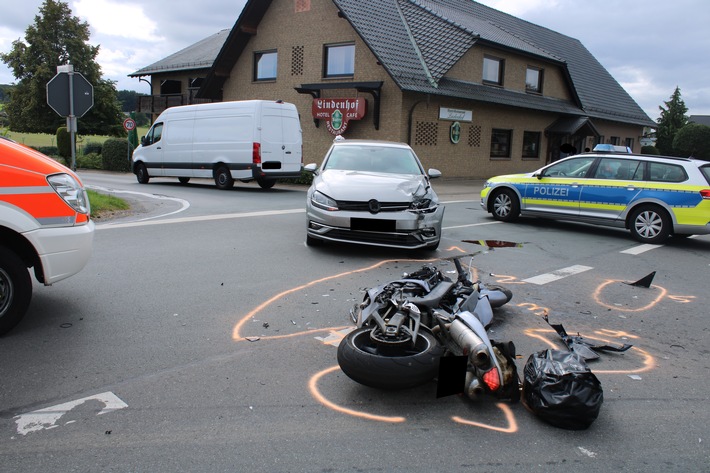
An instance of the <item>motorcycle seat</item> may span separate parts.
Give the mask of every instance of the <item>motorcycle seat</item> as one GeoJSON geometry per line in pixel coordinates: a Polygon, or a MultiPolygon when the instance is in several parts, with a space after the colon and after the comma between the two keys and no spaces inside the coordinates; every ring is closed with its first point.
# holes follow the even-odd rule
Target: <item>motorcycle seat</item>
{"type": "Polygon", "coordinates": [[[433,309],[439,306],[442,298],[449,293],[452,288],[456,283],[451,281],[442,281],[434,287],[426,296],[420,297],[414,297],[407,299],[412,303],[419,307],[425,307],[429,309],[433,309]]]}

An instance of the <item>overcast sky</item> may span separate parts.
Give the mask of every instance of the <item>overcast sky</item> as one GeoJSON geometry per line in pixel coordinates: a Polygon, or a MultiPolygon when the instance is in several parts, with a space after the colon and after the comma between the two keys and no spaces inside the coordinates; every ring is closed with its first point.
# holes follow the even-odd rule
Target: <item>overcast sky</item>
{"type": "MultiPolygon", "coordinates": [[[[659,117],[659,106],[669,99],[677,85],[690,115],[710,115],[710,35],[707,31],[710,20],[710,0],[483,0],[482,3],[580,40],[654,121],[659,117]]],[[[117,90],[127,89],[149,94],[148,85],[127,75],[234,24],[246,0],[155,0],[143,1],[121,0],[67,0],[72,14],[89,23],[91,30],[90,43],[101,45],[98,60],[105,78],[117,81],[117,90]]],[[[0,33],[0,52],[9,52],[15,39],[23,39],[26,28],[33,23],[44,0],[24,0],[15,2],[9,7],[10,0],[1,0],[0,33]]],[[[12,83],[16,80],[4,63],[0,62],[0,84],[12,83]]]]}

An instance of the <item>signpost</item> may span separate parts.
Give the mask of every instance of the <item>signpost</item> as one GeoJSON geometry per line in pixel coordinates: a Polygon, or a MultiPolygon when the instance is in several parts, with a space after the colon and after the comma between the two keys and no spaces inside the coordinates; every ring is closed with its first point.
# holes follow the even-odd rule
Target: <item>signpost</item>
{"type": "Polygon", "coordinates": [[[59,115],[67,118],[67,128],[70,133],[71,151],[72,160],[71,165],[72,170],[76,170],[75,134],[77,130],[77,117],[82,117],[93,105],[93,87],[80,73],[74,72],[73,65],[69,64],[64,66],[57,66],[57,74],[46,84],[48,105],[59,115]]]}

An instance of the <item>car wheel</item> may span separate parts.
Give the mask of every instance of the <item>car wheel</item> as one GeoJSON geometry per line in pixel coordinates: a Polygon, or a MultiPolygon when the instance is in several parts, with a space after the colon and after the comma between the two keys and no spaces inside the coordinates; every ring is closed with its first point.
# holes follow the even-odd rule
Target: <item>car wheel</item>
{"type": "Polygon", "coordinates": [[[147,170],[146,166],[142,163],[140,163],[136,165],[136,169],[135,173],[137,178],[138,183],[143,184],[147,184],[149,181],[150,177],[147,171],[147,170]]]}
{"type": "Polygon", "coordinates": [[[631,215],[629,225],[630,230],[635,239],[644,243],[655,244],[660,244],[667,240],[672,231],[670,218],[666,212],[659,207],[651,205],[645,205],[635,209],[631,215]]]}
{"type": "Polygon", "coordinates": [[[31,298],[32,290],[32,285],[30,276],[26,266],[18,256],[12,251],[4,247],[0,247],[0,335],[5,334],[17,324],[25,314],[31,298]]]}
{"type": "Polygon", "coordinates": [[[494,219],[506,222],[512,222],[518,218],[520,211],[520,204],[517,196],[511,189],[502,189],[494,194],[491,209],[494,219]]]}
{"type": "Polygon", "coordinates": [[[263,189],[270,189],[274,186],[276,181],[272,179],[257,179],[257,182],[259,186],[263,189]]]}
{"type": "Polygon", "coordinates": [[[228,190],[233,188],[234,181],[229,170],[226,166],[221,166],[216,169],[214,177],[217,188],[221,190],[228,190]]]}
{"type": "Polygon", "coordinates": [[[178,179],[180,183],[184,185],[189,183],[190,179],[189,177],[179,177],[178,179]]]}

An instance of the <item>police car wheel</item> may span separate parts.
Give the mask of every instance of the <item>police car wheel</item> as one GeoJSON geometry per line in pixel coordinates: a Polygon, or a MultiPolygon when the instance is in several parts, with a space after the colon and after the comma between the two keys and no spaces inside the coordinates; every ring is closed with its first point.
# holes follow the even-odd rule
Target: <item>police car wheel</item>
{"type": "Polygon", "coordinates": [[[500,221],[509,222],[516,220],[520,212],[520,205],[516,194],[512,191],[508,189],[502,189],[493,195],[492,208],[492,214],[495,219],[500,221]]]}
{"type": "Polygon", "coordinates": [[[32,289],[32,285],[30,276],[26,266],[18,256],[12,251],[4,247],[0,247],[0,335],[5,334],[17,324],[24,315],[31,299],[32,289]]]}
{"type": "Polygon", "coordinates": [[[668,239],[672,231],[670,218],[665,211],[656,206],[649,205],[647,206],[641,206],[632,213],[629,227],[634,238],[644,243],[655,244],[661,243],[668,239]]]}

